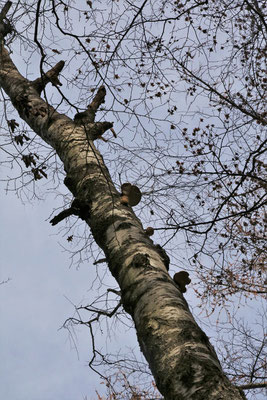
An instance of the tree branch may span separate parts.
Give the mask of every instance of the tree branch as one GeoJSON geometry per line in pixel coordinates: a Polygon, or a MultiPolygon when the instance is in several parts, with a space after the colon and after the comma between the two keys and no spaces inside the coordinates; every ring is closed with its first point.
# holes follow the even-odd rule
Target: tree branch
{"type": "Polygon", "coordinates": [[[263,388],[267,387],[267,382],[263,382],[265,383],[252,383],[248,384],[240,385],[237,387],[243,390],[249,390],[254,389],[263,388]]]}
{"type": "Polygon", "coordinates": [[[43,74],[40,78],[38,78],[32,82],[33,87],[35,88],[39,95],[43,91],[46,85],[50,82],[51,82],[53,86],[62,86],[58,78],[58,76],[65,64],[66,63],[62,60],[61,60],[52,68],[47,72],[43,74]]]}
{"type": "Polygon", "coordinates": [[[102,84],[98,90],[94,98],[90,104],[88,105],[87,110],[82,112],[78,112],[74,117],[74,122],[78,124],[82,125],[94,122],[96,113],[100,105],[105,102],[106,90],[104,86],[102,84]]]}

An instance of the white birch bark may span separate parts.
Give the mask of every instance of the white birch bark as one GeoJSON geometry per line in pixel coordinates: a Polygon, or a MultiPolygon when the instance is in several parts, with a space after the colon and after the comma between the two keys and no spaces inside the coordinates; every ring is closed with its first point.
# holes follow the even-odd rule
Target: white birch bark
{"type": "MultiPolygon", "coordinates": [[[[233,386],[224,374],[214,350],[205,334],[197,325],[180,290],[169,275],[161,258],[151,239],[145,234],[141,221],[137,218],[131,208],[120,203],[120,195],[115,188],[101,155],[94,145],[93,141],[89,141],[84,128],[76,125],[68,116],[58,113],[40,97],[34,85],[20,74],[13,63],[7,51],[3,46],[0,53],[0,84],[9,97],[20,116],[43,140],[54,148],[62,161],[66,174],[65,183],[76,198],[82,200],[89,206],[90,212],[86,220],[98,245],[102,248],[108,261],[109,269],[121,288],[123,307],[133,318],[140,347],[149,364],[158,388],[166,400],[188,400],[192,399],[219,400],[241,399],[245,397],[237,388],[233,386]]],[[[92,129],[98,129],[97,125],[92,124],[92,129]]]]}

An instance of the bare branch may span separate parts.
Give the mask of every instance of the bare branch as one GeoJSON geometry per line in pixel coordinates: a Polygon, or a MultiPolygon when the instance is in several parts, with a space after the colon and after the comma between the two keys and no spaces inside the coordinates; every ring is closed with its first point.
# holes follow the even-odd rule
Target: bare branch
{"type": "Polygon", "coordinates": [[[243,390],[250,390],[262,388],[266,388],[267,386],[267,382],[263,382],[265,383],[253,383],[242,385],[240,385],[237,387],[243,390]]]}
{"type": "Polygon", "coordinates": [[[61,60],[52,68],[47,72],[43,74],[40,78],[38,78],[32,82],[32,86],[37,90],[38,94],[41,94],[45,87],[49,82],[51,82],[53,86],[62,86],[58,78],[59,73],[60,73],[64,66],[65,62],[61,60]]]}

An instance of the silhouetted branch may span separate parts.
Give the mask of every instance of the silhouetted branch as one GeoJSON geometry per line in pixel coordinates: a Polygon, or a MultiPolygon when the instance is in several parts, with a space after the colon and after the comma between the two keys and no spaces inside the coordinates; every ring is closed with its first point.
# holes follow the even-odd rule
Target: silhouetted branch
{"type": "Polygon", "coordinates": [[[43,91],[46,85],[50,82],[51,82],[53,86],[62,86],[58,78],[58,76],[65,64],[66,63],[62,60],[61,60],[52,68],[47,72],[43,74],[40,78],[38,78],[32,82],[32,84],[35,88],[39,94],[43,91]]]}

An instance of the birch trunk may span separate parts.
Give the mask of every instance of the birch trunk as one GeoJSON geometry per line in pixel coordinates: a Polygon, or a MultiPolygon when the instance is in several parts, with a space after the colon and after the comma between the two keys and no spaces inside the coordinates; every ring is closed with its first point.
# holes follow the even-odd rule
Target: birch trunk
{"type": "MultiPolygon", "coordinates": [[[[2,46],[0,54],[0,84],[13,103],[21,118],[47,143],[55,149],[63,164],[66,174],[65,183],[75,197],[85,202],[91,211],[86,220],[96,242],[103,250],[107,258],[109,269],[121,288],[123,307],[132,316],[141,350],[148,362],[159,390],[166,400],[188,400],[192,399],[219,400],[244,399],[244,395],[232,385],[223,372],[219,361],[206,335],[197,325],[181,292],[169,275],[161,258],[151,239],[145,234],[141,221],[137,218],[131,208],[120,203],[120,196],[113,183],[101,155],[87,135],[84,128],[75,124],[68,116],[59,113],[41,98],[35,85],[20,74],[13,63],[7,50],[2,46]]],[[[98,129],[97,123],[92,123],[92,129],[98,129]]]]}

